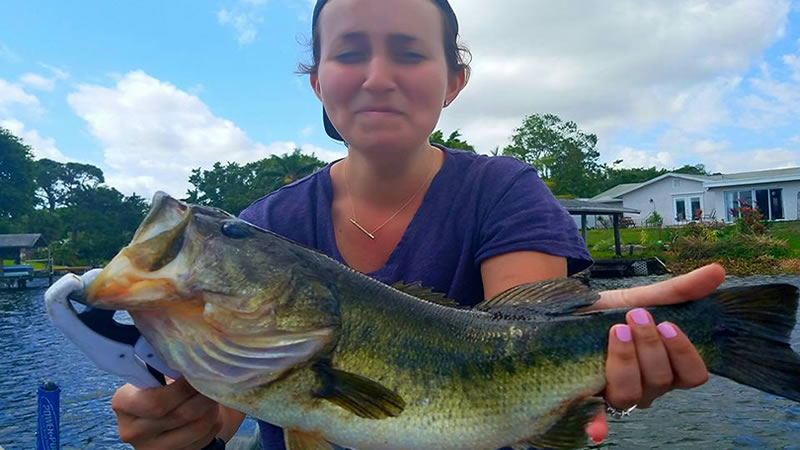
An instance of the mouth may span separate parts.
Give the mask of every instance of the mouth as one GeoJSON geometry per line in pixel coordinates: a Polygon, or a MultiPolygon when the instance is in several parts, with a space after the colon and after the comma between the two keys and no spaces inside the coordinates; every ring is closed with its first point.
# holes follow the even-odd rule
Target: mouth
{"type": "Polygon", "coordinates": [[[182,296],[178,284],[187,266],[181,251],[184,244],[184,233],[191,216],[188,206],[162,192],[158,192],[154,196],[151,209],[137,230],[131,242],[117,254],[90,285],[87,290],[87,305],[104,309],[149,309],[182,296]]]}
{"type": "Polygon", "coordinates": [[[396,115],[403,114],[400,110],[394,108],[388,107],[369,107],[363,108],[358,110],[357,113],[368,114],[396,115]]]}

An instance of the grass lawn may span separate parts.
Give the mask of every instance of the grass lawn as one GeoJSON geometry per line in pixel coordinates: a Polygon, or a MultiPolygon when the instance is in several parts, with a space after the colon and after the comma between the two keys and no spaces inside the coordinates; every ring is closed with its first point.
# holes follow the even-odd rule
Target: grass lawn
{"type": "Polygon", "coordinates": [[[793,257],[800,258],[800,221],[792,221],[788,222],[776,222],[770,225],[770,233],[775,237],[787,242],[793,251],[793,257]]]}
{"type": "MultiPolygon", "coordinates": [[[[614,241],[613,229],[594,229],[592,230],[587,230],[587,246],[593,258],[598,259],[604,259],[615,257],[613,249],[614,241]]],[[[626,252],[625,245],[642,245],[644,240],[644,245],[655,245],[659,240],[663,240],[667,238],[667,233],[664,229],[652,228],[626,228],[620,230],[621,241],[623,248],[623,256],[626,252]]]]}
{"type": "MultiPolygon", "coordinates": [[[[623,247],[623,256],[626,251],[625,246],[633,244],[637,245],[654,246],[659,240],[664,241],[669,240],[667,230],[654,228],[629,228],[619,230],[623,247]]],[[[609,247],[613,247],[613,229],[595,229],[587,231],[587,246],[593,258],[602,259],[614,257],[613,249],[609,251],[609,247]]],[[[774,222],[769,225],[769,232],[776,238],[786,241],[792,250],[792,258],[800,258],[800,221],[791,221],[787,222],[774,222]]],[[[641,256],[649,256],[648,253],[641,256]]]]}
{"type": "MultiPolygon", "coordinates": [[[[45,263],[37,262],[29,263],[24,261],[21,263],[25,264],[29,264],[33,266],[34,270],[45,270],[47,267],[45,263]]],[[[15,261],[13,260],[4,259],[3,261],[3,265],[6,266],[15,265],[15,261]]]]}

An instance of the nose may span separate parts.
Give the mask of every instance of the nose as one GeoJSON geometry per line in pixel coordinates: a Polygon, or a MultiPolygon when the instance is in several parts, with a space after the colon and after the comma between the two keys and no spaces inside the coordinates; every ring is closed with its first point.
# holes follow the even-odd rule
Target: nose
{"type": "Polygon", "coordinates": [[[363,84],[363,88],[368,91],[377,92],[384,92],[393,90],[395,86],[393,66],[392,61],[381,55],[376,55],[370,59],[366,67],[365,79],[363,84]]]}

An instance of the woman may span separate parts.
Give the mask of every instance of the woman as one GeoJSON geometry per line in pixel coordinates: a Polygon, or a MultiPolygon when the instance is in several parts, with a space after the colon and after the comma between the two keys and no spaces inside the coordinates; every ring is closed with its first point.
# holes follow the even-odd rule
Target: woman
{"type": "MultiPolygon", "coordinates": [[[[572,221],[530,167],[510,158],[489,158],[432,146],[427,142],[443,108],[452,103],[468,81],[468,67],[462,59],[464,52],[457,44],[458,24],[447,0],[317,0],[312,23],[313,63],[306,68],[312,88],[323,103],[324,124],[329,136],[347,142],[348,156],[311,176],[264,197],[242,212],[242,218],[323,252],[386,283],[418,281],[468,306],[522,283],[564,276],[587,267],[591,261],[572,221]]],[[[604,398],[613,408],[648,407],[654,399],[674,388],[691,388],[706,381],[708,373],[696,350],[675,324],[657,324],[642,307],[684,301],[707,295],[721,283],[725,274],[719,266],[712,266],[653,286],[603,293],[595,308],[632,307],[626,322],[610,329],[604,398]]],[[[121,439],[139,448],[199,448],[216,436],[228,439],[242,420],[241,414],[220,406],[192,390],[183,380],[164,387],[143,392],[126,385],[116,392],[112,404],[118,418],[121,439]]],[[[607,434],[607,421],[602,415],[586,428],[590,437],[599,443],[607,434]]],[[[280,430],[262,423],[263,439],[280,438],[280,430]]]]}

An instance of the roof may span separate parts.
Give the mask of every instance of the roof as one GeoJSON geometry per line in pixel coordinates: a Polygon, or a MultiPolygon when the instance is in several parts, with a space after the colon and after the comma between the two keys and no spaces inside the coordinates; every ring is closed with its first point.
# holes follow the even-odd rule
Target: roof
{"type": "Polygon", "coordinates": [[[615,186],[591,198],[590,200],[600,202],[610,202],[619,201],[621,196],[668,177],[679,178],[702,182],[704,187],[708,188],[728,186],[800,180],[800,167],[765,170],[704,176],[698,175],[690,175],[670,172],[641,183],[628,183],[615,186]]]}
{"type": "Polygon", "coordinates": [[[669,177],[678,178],[701,182],[706,182],[712,178],[709,176],[690,175],[670,172],[641,183],[634,183],[616,186],[592,198],[592,200],[597,201],[602,199],[605,201],[612,201],[619,198],[623,195],[646,186],[652,184],[669,177]],[[610,196],[606,194],[617,188],[619,186],[628,186],[628,187],[615,192],[610,196]]]}
{"type": "Polygon", "coordinates": [[[38,245],[44,245],[44,239],[41,239],[41,234],[0,234],[0,248],[32,248],[38,245]]]}
{"type": "Polygon", "coordinates": [[[800,180],[800,167],[767,170],[744,172],[712,176],[712,180],[705,183],[705,186],[709,188],[727,186],[777,182],[788,181],[796,181],[800,180]]]}
{"type": "Polygon", "coordinates": [[[627,192],[636,188],[643,183],[624,183],[615,186],[595,196],[590,199],[592,201],[596,201],[600,202],[607,201],[621,201],[621,199],[614,198],[621,194],[619,193],[627,192]]]}
{"type": "Polygon", "coordinates": [[[568,212],[573,215],[579,215],[583,214],[594,215],[621,214],[625,213],[632,214],[640,214],[639,210],[610,205],[593,201],[565,199],[559,199],[559,201],[568,212]]]}

